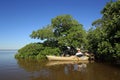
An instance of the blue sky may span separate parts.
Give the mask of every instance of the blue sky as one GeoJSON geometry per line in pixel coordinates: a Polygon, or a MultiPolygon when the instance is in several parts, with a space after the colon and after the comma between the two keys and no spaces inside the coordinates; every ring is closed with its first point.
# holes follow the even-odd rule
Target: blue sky
{"type": "Polygon", "coordinates": [[[69,14],[78,21],[79,21],[79,23],[83,24],[84,29],[87,30],[91,27],[91,23],[102,16],[100,13],[100,12],[103,8],[105,6],[106,2],[109,2],[109,0],[0,0],[0,49],[19,49],[26,45],[27,44],[40,41],[40,40],[31,39],[29,36],[32,32],[33,30],[37,30],[51,23],[51,19],[59,15],[65,14],[69,14]]]}

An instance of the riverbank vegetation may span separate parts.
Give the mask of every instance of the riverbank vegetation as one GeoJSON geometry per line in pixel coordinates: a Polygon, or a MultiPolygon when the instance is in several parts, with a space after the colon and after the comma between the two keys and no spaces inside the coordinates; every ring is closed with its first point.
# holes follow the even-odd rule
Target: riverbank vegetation
{"type": "Polygon", "coordinates": [[[16,54],[15,58],[35,58],[39,59],[41,58],[45,58],[45,55],[50,55],[48,54],[56,55],[60,55],[61,53],[61,47],[64,46],[74,46],[75,48],[78,47],[82,48],[83,50],[87,50],[90,52],[94,53],[96,60],[107,62],[113,62],[117,63],[120,62],[120,22],[120,0],[116,0],[118,1],[111,1],[105,5],[105,6],[101,12],[102,16],[101,18],[93,22],[92,25],[95,26],[91,28],[87,31],[85,31],[82,24],[81,24],[70,15],[61,15],[54,17],[56,18],[51,19],[51,24],[50,24],[43,28],[32,32],[33,33],[29,36],[34,39],[39,39],[44,41],[43,43],[37,42],[39,43],[31,43],[22,48],[18,50],[18,54],[16,54]]]}

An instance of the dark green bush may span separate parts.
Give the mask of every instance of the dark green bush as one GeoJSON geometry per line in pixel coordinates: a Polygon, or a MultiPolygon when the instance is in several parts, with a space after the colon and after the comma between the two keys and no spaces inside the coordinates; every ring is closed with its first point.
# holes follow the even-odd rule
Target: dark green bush
{"type": "Polygon", "coordinates": [[[37,59],[45,58],[47,54],[48,55],[54,55],[58,56],[60,52],[59,48],[57,48],[45,47],[45,49],[40,52],[37,56],[37,59]]]}
{"type": "Polygon", "coordinates": [[[47,54],[48,55],[59,55],[60,52],[59,48],[57,48],[45,47],[41,44],[39,43],[31,43],[22,48],[18,50],[18,52],[15,56],[15,58],[19,58],[30,59],[43,59],[44,58],[45,60],[47,54]]]}
{"type": "Polygon", "coordinates": [[[22,48],[18,50],[18,53],[14,56],[17,58],[34,58],[38,55],[40,51],[44,49],[43,45],[39,43],[31,43],[22,48]]]}

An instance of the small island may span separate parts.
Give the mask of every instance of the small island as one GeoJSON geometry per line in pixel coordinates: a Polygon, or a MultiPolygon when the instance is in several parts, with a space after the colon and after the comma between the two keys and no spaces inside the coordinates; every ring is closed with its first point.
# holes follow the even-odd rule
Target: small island
{"type": "Polygon", "coordinates": [[[25,59],[29,58],[36,59],[45,59],[46,57],[46,55],[56,55],[58,56],[62,54],[65,46],[71,46],[75,48],[79,47],[80,48],[85,52],[86,51],[94,54],[97,61],[108,62],[118,64],[120,64],[120,24],[120,12],[119,5],[120,7],[120,2],[119,0],[115,2],[110,2],[106,4],[106,5],[101,12],[102,16],[101,18],[93,22],[92,25],[95,26],[91,28],[87,31],[85,30],[83,25],[76,20],[70,15],[67,14],[63,15],[56,16],[56,17],[51,19],[51,24],[48,25],[42,28],[32,32],[32,34],[30,34],[30,37],[34,39],[40,39],[40,41],[42,40],[43,42],[32,43],[28,44],[22,48],[18,50],[18,54],[15,55],[16,58],[21,58],[25,59]]]}

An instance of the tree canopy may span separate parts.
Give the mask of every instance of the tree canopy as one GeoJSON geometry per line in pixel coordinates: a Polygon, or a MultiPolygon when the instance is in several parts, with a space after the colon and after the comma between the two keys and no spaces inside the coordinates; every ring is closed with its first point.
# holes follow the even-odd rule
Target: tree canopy
{"type": "Polygon", "coordinates": [[[77,20],[73,19],[73,17],[69,15],[62,15],[58,16],[54,18],[51,20],[51,24],[47,26],[42,29],[36,30],[38,31],[33,31],[31,35],[30,36],[31,38],[35,38],[43,40],[47,40],[47,42],[53,40],[51,41],[55,41],[59,42],[57,44],[60,46],[64,45],[69,46],[81,47],[81,46],[85,45],[85,39],[86,33],[84,29],[83,28],[82,24],[79,24],[77,20]]]}
{"type": "Polygon", "coordinates": [[[88,34],[88,40],[90,41],[88,41],[90,45],[89,48],[89,49],[95,53],[96,53],[96,57],[104,61],[115,61],[120,60],[120,40],[119,42],[120,38],[120,0],[114,2],[110,1],[109,4],[108,2],[101,12],[102,16],[102,18],[97,20],[93,22],[93,25],[97,27],[93,30],[90,30],[88,34]],[[93,44],[90,44],[91,43],[93,44]]]}

